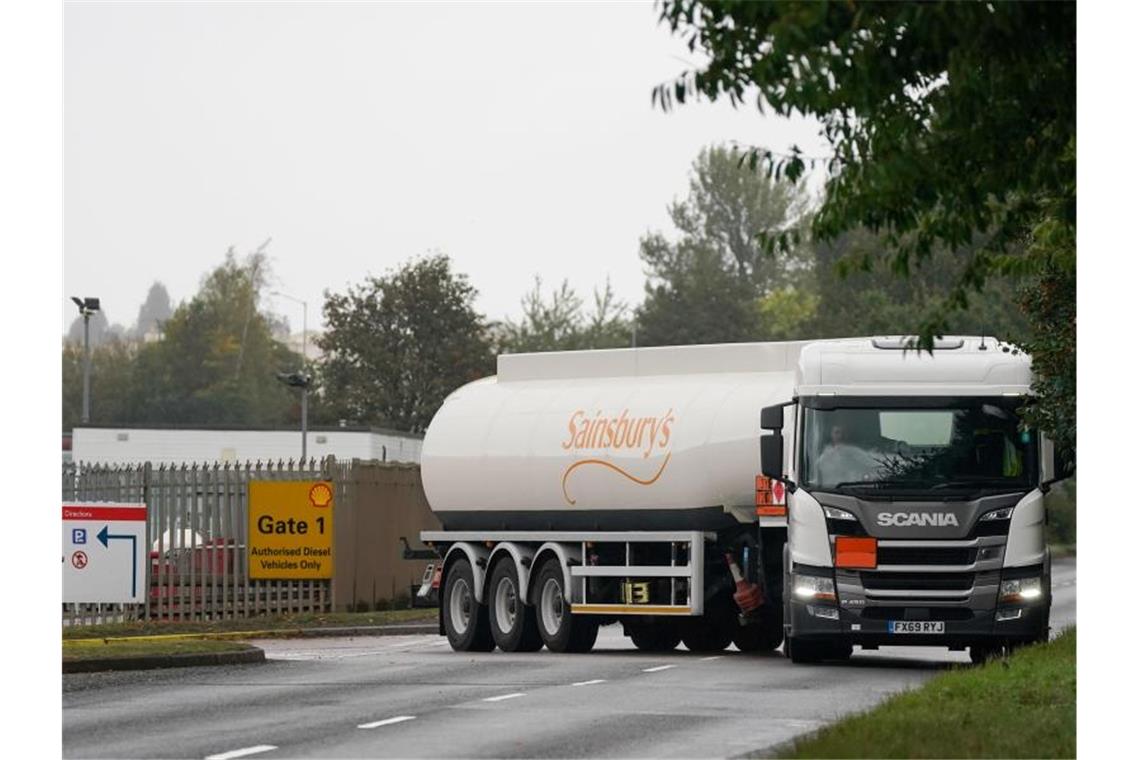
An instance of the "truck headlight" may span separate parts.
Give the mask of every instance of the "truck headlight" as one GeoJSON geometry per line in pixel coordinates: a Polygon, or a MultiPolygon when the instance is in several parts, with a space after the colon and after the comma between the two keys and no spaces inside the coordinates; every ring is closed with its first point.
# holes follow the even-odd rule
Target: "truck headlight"
{"type": "Polygon", "coordinates": [[[828,601],[835,601],[836,597],[834,580],[828,577],[795,575],[793,586],[795,596],[800,599],[808,599],[828,601]]]}
{"type": "Polygon", "coordinates": [[[1002,603],[1031,602],[1042,597],[1041,577],[1037,577],[1005,580],[1001,582],[999,599],[1002,603]]]}
{"type": "Polygon", "coordinates": [[[831,519],[852,521],[856,520],[854,514],[844,510],[828,506],[823,506],[823,508],[826,518],[831,519]]]}
{"type": "Polygon", "coordinates": [[[1013,507],[1008,507],[989,512],[983,515],[979,519],[979,521],[1004,520],[1011,518],[1013,507]]]}

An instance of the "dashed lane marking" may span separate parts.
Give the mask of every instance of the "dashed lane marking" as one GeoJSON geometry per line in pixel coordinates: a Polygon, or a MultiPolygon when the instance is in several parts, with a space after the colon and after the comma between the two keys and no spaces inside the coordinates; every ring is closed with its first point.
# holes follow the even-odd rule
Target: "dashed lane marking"
{"type": "Polygon", "coordinates": [[[572,683],[571,686],[582,686],[593,685],[603,683],[607,681],[604,679],[594,679],[590,680],[572,683]]]}
{"type": "Polygon", "coordinates": [[[368,723],[360,724],[357,727],[361,729],[371,729],[403,722],[407,721],[414,720],[416,716],[406,716],[398,716],[378,721],[368,723]]]}
{"type": "Polygon", "coordinates": [[[657,672],[669,669],[676,667],[676,665],[669,664],[643,669],[643,672],[650,673],[657,672]]]}
{"type": "Polygon", "coordinates": [[[724,656],[722,655],[716,655],[714,656],[703,657],[702,656],[701,661],[710,661],[720,659],[724,656]]]}
{"type": "Polygon", "coordinates": [[[233,759],[277,749],[275,745],[259,745],[212,755],[206,757],[205,760],[233,760],[233,759]]]}
{"type": "Polygon", "coordinates": [[[481,701],[487,702],[496,702],[510,699],[525,696],[525,693],[508,693],[510,694],[501,695],[493,697],[486,698],[481,701]]]}

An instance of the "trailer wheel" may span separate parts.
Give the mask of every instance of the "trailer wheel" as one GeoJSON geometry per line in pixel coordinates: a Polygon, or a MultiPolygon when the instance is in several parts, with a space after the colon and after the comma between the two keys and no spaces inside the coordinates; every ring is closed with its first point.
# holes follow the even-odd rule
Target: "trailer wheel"
{"type": "Polygon", "coordinates": [[[591,649],[596,640],[598,629],[598,623],[585,617],[571,614],[562,568],[558,561],[552,559],[544,563],[533,586],[538,628],[543,643],[553,652],[585,652],[591,649]]]}
{"type": "Polygon", "coordinates": [[[488,587],[491,635],[496,645],[505,652],[533,652],[542,648],[543,641],[538,630],[535,608],[526,604],[519,592],[520,585],[515,564],[510,558],[505,558],[495,564],[488,587]]]}
{"type": "Polygon", "coordinates": [[[451,647],[456,651],[469,651],[488,652],[494,649],[495,643],[491,635],[487,606],[476,601],[473,571],[466,557],[455,561],[447,573],[441,607],[445,630],[451,647]]]}
{"type": "Polygon", "coordinates": [[[633,627],[630,628],[630,637],[635,646],[641,651],[652,652],[666,652],[674,650],[681,641],[681,633],[678,627],[672,621],[633,627]]]}

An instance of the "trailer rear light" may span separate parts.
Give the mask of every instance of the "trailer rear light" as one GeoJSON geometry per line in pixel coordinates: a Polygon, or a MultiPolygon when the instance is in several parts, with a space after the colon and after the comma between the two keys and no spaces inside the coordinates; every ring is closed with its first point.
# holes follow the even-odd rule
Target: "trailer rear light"
{"type": "Polygon", "coordinates": [[[858,569],[875,569],[877,565],[877,538],[847,537],[842,536],[835,539],[835,567],[858,569]]]}

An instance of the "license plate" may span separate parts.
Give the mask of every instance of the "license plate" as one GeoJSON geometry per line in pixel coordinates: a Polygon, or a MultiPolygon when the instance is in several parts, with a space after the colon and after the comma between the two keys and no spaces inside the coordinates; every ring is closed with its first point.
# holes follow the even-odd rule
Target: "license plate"
{"type": "Polygon", "coordinates": [[[888,621],[888,632],[894,634],[940,634],[944,633],[944,621],[888,621]]]}

